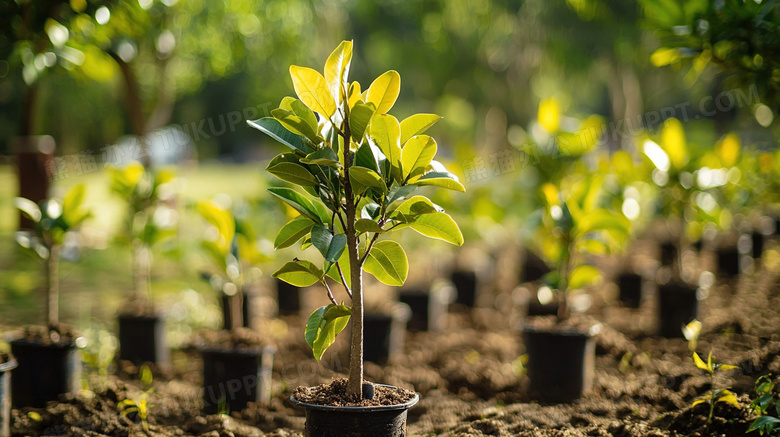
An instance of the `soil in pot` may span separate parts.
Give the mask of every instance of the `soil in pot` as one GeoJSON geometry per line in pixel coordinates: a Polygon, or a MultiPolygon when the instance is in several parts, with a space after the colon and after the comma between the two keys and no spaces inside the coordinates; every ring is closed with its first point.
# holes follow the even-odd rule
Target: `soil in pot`
{"type": "Polygon", "coordinates": [[[276,281],[277,291],[278,315],[296,315],[300,313],[301,307],[301,297],[302,289],[298,287],[277,279],[276,281]]]}
{"type": "Polygon", "coordinates": [[[202,333],[199,347],[203,361],[203,411],[208,414],[242,411],[251,402],[266,405],[270,402],[272,369],[275,349],[264,342],[263,338],[249,329],[242,328],[232,331],[223,331],[202,333]]]}
{"type": "Polygon", "coordinates": [[[595,367],[595,337],[600,330],[601,325],[586,321],[568,321],[562,324],[555,324],[555,317],[546,317],[533,320],[523,326],[522,333],[523,342],[529,360],[526,366],[529,381],[528,393],[533,399],[549,402],[567,402],[575,400],[592,390],[595,367]]]}
{"type": "Polygon", "coordinates": [[[658,286],[658,303],[659,307],[658,322],[658,332],[662,337],[671,338],[683,338],[682,327],[686,325],[698,317],[698,311],[700,295],[697,287],[680,281],[674,281],[669,283],[658,286]]]}
{"type": "Polygon", "coordinates": [[[408,305],[411,310],[411,317],[406,327],[411,331],[439,331],[445,327],[449,300],[450,297],[446,288],[431,287],[429,291],[418,288],[409,288],[400,290],[398,294],[398,298],[400,302],[408,305]]]}
{"type": "Polygon", "coordinates": [[[470,308],[475,307],[478,296],[478,276],[476,271],[472,270],[454,270],[451,275],[451,279],[456,291],[455,303],[470,308]]]}
{"type": "Polygon", "coordinates": [[[80,384],[81,367],[80,352],[77,346],[77,333],[68,329],[63,329],[49,333],[46,328],[27,328],[22,337],[10,342],[12,352],[18,365],[11,379],[11,394],[12,404],[15,408],[30,407],[45,407],[47,402],[57,400],[60,395],[79,392],[80,384]]]}
{"type": "Polygon", "coordinates": [[[641,307],[642,297],[643,277],[639,274],[632,272],[623,272],[616,279],[616,283],[619,289],[619,299],[626,307],[635,309],[641,307]]]}
{"type": "Polygon", "coordinates": [[[11,372],[17,365],[16,360],[6,354],[0,354],[0,437],[9,437],[11,398],[11,388],[10,384],[11,372]]]}
{"type": "Polygon", "coordinates": [[[295,389],[290,399],[293,404],[306,411],[305,437],[403,437],[407,435],[406,422],[408,409],[415,405],[419,399],[419,395],[410,390],[378,384],[364,383],[364,400],[357,402],[346,394],[347,379],[339,378],[328,384],[311,388],[299,387],[295,389]],[[373,397],[365,396],[373,391],[373,397]]]}
{"type": "Polygon", "coordinates": [[[165,318],[151,310],[121,314],[118,318],[119,330],[118,338],[120,346],[119,351],[119,359],[129,361],[135,364],[149,363],[166,364],[170,362],[170,353],[167,342],[165,318]]]}

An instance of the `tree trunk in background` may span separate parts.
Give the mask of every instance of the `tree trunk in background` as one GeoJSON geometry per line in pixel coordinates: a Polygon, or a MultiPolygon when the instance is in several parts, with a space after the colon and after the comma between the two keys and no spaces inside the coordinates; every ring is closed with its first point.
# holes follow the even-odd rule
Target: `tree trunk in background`
{"type": "Polygon", "coordinates": [[[125,82],[126,90],[126,106],[132,134],[140,141],[145,150],[137,155],[141,163],[148,168],[150,164],[148,145],[145,137],[146,133],[142,104],[138,83],[131,65],[123,60],[119,55],[113,52],[108,52],[111,57],[117,62],[125,82]]]}

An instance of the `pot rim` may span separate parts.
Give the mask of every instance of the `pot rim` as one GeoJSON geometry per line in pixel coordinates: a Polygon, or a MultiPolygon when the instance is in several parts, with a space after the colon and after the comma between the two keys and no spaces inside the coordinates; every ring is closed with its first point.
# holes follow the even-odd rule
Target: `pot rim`
{"type": "Polygon", "coordinates": [[[3,373],[11,370],[17,367],[18,363],[12,356],[9,360],[3,363],[0,363],[0,373],[3,373]]]}
{"type": "MultiPolygon", "coordinates": [[[[415,392],[415,396],[410,400],[402,404],[391,405],[369,406],[364,407],[354,406],[336,406],[312,404],[297,400],[292,394],[289,398],[291,403],[297,407],[309,410],[325,411],[351,413],[368,413],[401,410],[406,410],[416,405],[420,398],[419,394],[415,392]]],[[[377,386],[391,388],[396,388],[398,387],[382,384],[373,384],[377,386]]]]}
{"type": "Polygon", "coordinates": [[[12,345],[29,346],[46,349],[71,349],[75,350],[83,348],[78,344],[78,339],[84,337],[79,337],[71,342],[69,343],[60,342],[58,343],[45,343],[37,341],[31,341],[24,337],[21,337],[10,340],[9,343],[12,345]]]}

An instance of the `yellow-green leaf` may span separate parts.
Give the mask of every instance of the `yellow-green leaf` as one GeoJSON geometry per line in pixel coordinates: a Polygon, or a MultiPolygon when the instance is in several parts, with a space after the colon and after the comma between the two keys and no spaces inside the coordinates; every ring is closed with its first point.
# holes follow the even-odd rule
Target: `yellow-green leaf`
{"type": "Polygon", "coordinates": [[[358,220],[355,224],[355,228],[359,235],[360,234],[369,232],[376,233],[384,233],[385,231],[380,227],[378,223],[373,220],[363,218],[358,220]]]}
{"type": "Polygon", "coordinates": [[[364,270],[372,275],[378,280],[386,285],[395,286],[402,286],[406,279],[408,274],[408,261],[405,253],[403,249],[397,242],[389,241],[380,241],[375,244],[368,256],[364,265],[364,270]]]}
{"type": "Polygon", "coordinates": [[[400,135],[400,125],[396,118],[390,115],[376,113],[369,126],[369,134],[375,143],[386,157],[393,168],[394,177],[400,180],[401,172],[401,155],[402,151],[399,143],[400,135]]]}
{"type": "Polygon", "coordinates": [[[400,92],[400,75],[395,70],[390,70],[381,75],[372,83],[367,91],[366,98],[366,103],[373,103],[376,107],[376,114],[386,114],[393,106],[400,92]]]}
{"type": "Polygon", "coordinates": [[[410,223],[410,227],[419,233],[428,237],[445,241],[458,246],[462,245],[464,241],[463,236],[455,221],[448,215],[442,212],[433,212],[435,213],[422,214],[418,216],[410,223]]]}
{"type": "Polygon", "coordinates": [[[377,173],[367,168],[363,167],[353,166],[349,170],[350,178],[354,184],[356,182],[359,184],[369,188],[375,188],[383,193],[387,193],[387,188],[383,178],[377,173]]]}
{"type": "Polygon", "coordinates": [[[274,244],[274,249],[280,249],[288,247],[294,244],[310,232],[315,223],[305,216],[298,216],[287,223],[283,226],[277,235],[274,244]]]}
{"type": "Polygon", "coordinates": [[[735,133],[732,132],[725,136],[716,146],[717,153],[722,163],[726,167],[731,167],[736,164],[741,148],[741,144],[739,136],[735,133]]]}
{"type": "Polygon", "coordinates": [[[728,390],[723,390],[720,397],[718,398],[716,402],[724,402],[732,405],[737,408],[741,408],[738,401],[734,394],[728,390]]]}
{"type": "Polygon", "coordinates": [[[708,366],[700,357],[696,352],[693,352],[693,360],[696,366],[700,369],[710,372],[710,368],[708,366]]]}
{"type": "Polygon", "coordinates": [[[571,289],[578,289],[590,285],[600,277],[600,272],[596,267],[588,265],[582,265],[573,269],[569,275],[568,282],[568,287],[571,289]]]}
{"type": "Polygon", "coordinates": [[[670,118],[664,122],[664,126],[662,130],[661,139],[661,146],[667,154],[673,167],[679,170],[685,167],[688,162],[688,154],[685,133],[681,122],[675,118],[670,118]]]}
{"type": "Polygon", "coordinates": [[[273,273],[272,277],[277,278],[297,287],[308,287],[321,280],[324,275],[323,272],[312,263],[304,260],[290,261],[273,273]]]}
{"type": "Polygon", "coordinates": [[[560,122],[560,116],[561,112],[559,103],[554,98],[549,98],[540,102],[538,113],[538,122],[547,132],[554,133],[559,130],[560,122]]]}
{"type": "Polygon", "coordinates": [[[301,101],[314,111],[319,113],[329,119],[336,111],[336,103],[331,95],[325,79],[319,72],[310,68],[291,65],[290,71],[295,91],[301,101]]]}
{"type": "Polygon", "coordinates": [[[330,55],[325,63],[324,76],[326,82],[330,90],[331,95],[336,102],[341,102],[341,90],[343,85],[346,91],[345,81],[348,76],[353,52],[353,45],[352,41],[342,41],[339,45],[330,55]]]}
{"type": "Polygon", "coordinates": [[[416,179],[412,179],[408,182],[420,186],[435,186],[461,192],[465,192],[465,187],[461,184],[456,176],[447,172],[439,172],[433,171],[425,174],[416,179]]]}
{"type": "Polygon", "coordinates": [[[316,177],[312,174],[306,168],[301,165],[290,162],[281,162],[268,167],[266,170],[280,179],[302,186],[317,186],[318,184],[316,177]]]}
{"type": "Polygon", "coordinates": [[[419,135],[423,133],[442,118],[435,114],[416,114],[407,118],[400,122],[401,136],[400,144],[403,147],[409,139],[416,135],[419,135]]]}
{"type": "Polygon", "coordinates": [[[401,168],[403,169],[403,178],[406,179],[420,175],[422,175],[437,153],[437,143],[432,137],[425,135],[419,135],[411,138],[406,144],[402,150],[401,168]]]}

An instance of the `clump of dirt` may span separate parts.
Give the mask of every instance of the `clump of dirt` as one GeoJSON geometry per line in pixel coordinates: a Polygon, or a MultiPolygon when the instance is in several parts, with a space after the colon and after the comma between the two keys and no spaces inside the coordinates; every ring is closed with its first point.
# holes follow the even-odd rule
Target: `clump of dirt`
{"type": "Polygon", "coordinates": [[[404,404],[412,400],[416,396],[415,392],[410,390],[399,387],[388,387],[380,385],[374,385],[375,394],[372,399],[364,398],[360,399],[347,393],[348,380],[345,378],[337,378],[328,384],[324,384],[314,387],[298,387],[293,391],[293,395],[296,400],[306,403],[327,406],[348,406],[355,407],[388,406],[404,404]]]}
{"type": "Polygon", "coordinates": [[[53,345],[70,346],[75,344],[80,335],[73,327],[61,324],[53,327],[33,326],[25,327],[20,338],[24,341],[41,345],[53,345]]]}

